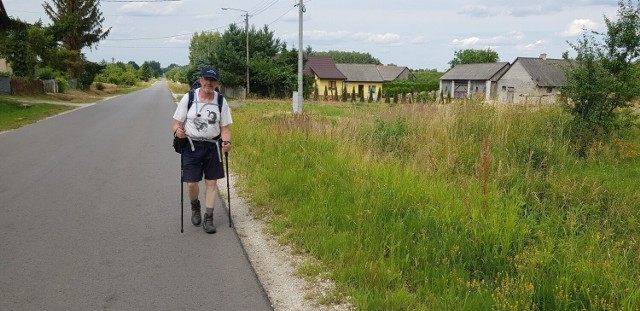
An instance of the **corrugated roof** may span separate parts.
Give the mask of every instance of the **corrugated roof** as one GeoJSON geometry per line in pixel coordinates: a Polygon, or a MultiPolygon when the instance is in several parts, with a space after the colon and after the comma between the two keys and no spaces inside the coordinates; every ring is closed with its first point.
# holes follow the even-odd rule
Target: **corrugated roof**
{"type": "Polygon", "coordinates": [[[542,87],[551,86],[562,86],[566,85],[566,78],[564,70],[565,67],[570,65],[570,61],[563,59],[552,59],[532,58],[518,57],[513,63],[520,62],[525,69],[537,84],[537,85],[542,87]]]}
{"type": "Polygon", "coordinates": [[[407,67],[402,67],[391,65],[377,65],[377,68],[384,81],[392,81],[398,78],[403,71],[407,69],[407,67]]]}
{"type": "Polygon", "coordinates": [[[346,77],[346,81],[361,82],[384,82],[384,80],[377,68],[377,65],[369,64],[336,64],[336,66],[346,77]]]}
{"type": "Polygon", "coordinates": [[[305,73],[312,73],[316,75],[321,79],[328,79],[345,80],[346,76],[336,67],[331,56],[309,56],[304,69],[305,73]]]}
{"type": "Polygon", "coordinates": [[[446,72],[439,80],[488,80],[497,81],[500,77],[495,75],[506,67],[510,66],[508,62],[497,62],[495,63],[486,63],[464,64],[457,65],[446,72]]]}

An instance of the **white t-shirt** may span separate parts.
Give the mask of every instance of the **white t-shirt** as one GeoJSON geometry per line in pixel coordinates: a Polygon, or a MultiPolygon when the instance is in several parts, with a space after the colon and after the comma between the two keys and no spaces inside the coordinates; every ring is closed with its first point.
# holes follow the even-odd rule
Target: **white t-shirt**
{"type": "Polygon", "coordinates": [[[203,102],[198,98],[199,89],[195,89],[193,102],[191,107],[187,113],[188,99],[188,93],[184,95],[178,105],[173,117],[176,121],[183,121],[187,117],[184,127],[188,136],[194,139],[212,139],[220,134],[220,127],[230,125],[232,122],[231,112],[225,97],[223,98],[222,113],[220,114],[218,107],[218,99],[219,93],[216,91],[212,101],[203,102]],[[199,117],[195,114],[200,113],[199,117]]]}

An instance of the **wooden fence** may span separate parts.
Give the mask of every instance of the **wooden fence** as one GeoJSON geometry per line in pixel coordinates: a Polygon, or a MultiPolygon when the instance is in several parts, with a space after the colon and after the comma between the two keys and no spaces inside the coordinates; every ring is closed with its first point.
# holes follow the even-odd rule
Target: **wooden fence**
{"type": "Polygon", "coordinates": [[[42,80],[36,79],[31,79],[20,77],[11,77],[10,88],[11,88],[10,93],[14,95],[19,94],[43,94],[45,93],[43,84],[42,80]]]}

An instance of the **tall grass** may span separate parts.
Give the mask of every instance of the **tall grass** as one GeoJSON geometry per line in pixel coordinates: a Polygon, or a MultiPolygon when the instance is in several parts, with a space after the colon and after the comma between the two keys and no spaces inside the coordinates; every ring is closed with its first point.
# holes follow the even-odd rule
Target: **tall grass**
{"type": "Polygon", "coordinates": [[[298,250],[317,258],[336,283],[340,292],[359,308],[369,310],[640,310],[640,217],[640,197],[637,180],[640,175],[640,134],[637,128],[611,143],[594,146],[588,159],[576,158],[567,137],[568,115],[557,107],[521,108],[473,104],[449,105],[402,105],[360,104],[306,105],[304,114],[291,114],[287,104],[248,104],[234,110],[234,158],[232,169],[241,174],[243,191],[253,200],[257,212],[270,220],[270,230],[298,250]]]}

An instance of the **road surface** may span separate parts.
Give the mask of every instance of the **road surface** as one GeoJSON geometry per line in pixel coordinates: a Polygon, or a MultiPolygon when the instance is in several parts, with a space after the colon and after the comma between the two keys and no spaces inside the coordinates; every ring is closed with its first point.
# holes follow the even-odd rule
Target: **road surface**
{"type": "Polygon", "coordinates": [[[273,310],[248,260],[234,229],[229,227],[227,212],[222,204],[215,207],[214,220],[219,232],[210,236],[191,224],[189,203],[185,202],[184,233],[180,233],[180,157],[171,147],[171,122],[175,104],[170,92],[162,81],[149,88],[117,97],[8,132],[0,134],[0,310],[273,310]]]}

